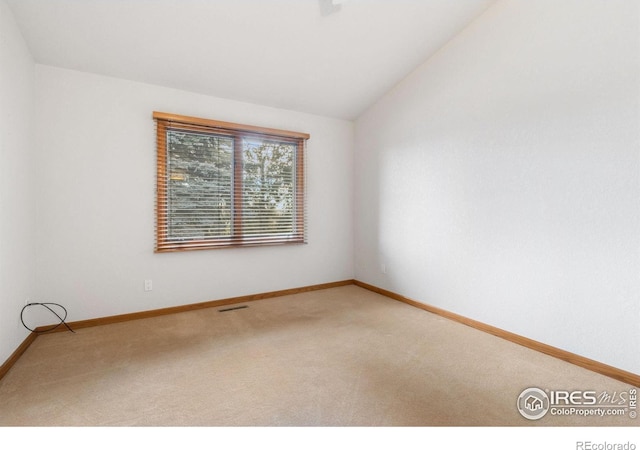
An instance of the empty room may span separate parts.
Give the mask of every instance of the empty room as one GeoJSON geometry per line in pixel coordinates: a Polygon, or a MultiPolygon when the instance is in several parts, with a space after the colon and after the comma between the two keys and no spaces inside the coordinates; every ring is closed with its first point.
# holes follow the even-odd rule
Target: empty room
{"type": "Polygon", "coordinates": [[[0,426],[107,427],[588,427],[638,429],[637,389],[640,385],[640,3],[636,0],[211,0],[0,0],[0,426]]]}

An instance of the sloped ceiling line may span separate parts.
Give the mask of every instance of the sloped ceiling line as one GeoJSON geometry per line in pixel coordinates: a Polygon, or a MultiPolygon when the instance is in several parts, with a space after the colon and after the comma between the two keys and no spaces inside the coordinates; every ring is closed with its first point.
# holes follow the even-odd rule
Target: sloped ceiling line
{"type": "Polygon", "coordinates": [[[214,96],[343,119],[353,120],[490,6],[495,0],[354,0],[331,3],[339,12],[323,16],[316,0],[5,0],[11,8],[35,60],[39,63],[186,90],[214,96]]]}

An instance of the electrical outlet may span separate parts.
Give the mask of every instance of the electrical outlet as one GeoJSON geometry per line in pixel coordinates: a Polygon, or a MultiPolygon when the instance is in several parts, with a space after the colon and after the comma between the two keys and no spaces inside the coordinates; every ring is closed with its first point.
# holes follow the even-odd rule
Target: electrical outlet
{"type": "Polygon", "coordinates": [[[147,291],[152,291],[152,280],[148,279],[144,281],[144,290],[147,291]]]}

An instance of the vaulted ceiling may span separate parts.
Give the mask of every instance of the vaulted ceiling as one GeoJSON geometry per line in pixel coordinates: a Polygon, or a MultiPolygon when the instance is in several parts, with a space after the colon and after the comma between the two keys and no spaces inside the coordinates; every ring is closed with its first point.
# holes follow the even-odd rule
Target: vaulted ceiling
{"type": "Polygon", "coordinates": [[[122,0],[5,0],[12,10],[35,61],[39,63],[176,88],[226,98],[344,119],[354,119],[386,92],[437,51],[492,4],[494,0],[122,0]]]}

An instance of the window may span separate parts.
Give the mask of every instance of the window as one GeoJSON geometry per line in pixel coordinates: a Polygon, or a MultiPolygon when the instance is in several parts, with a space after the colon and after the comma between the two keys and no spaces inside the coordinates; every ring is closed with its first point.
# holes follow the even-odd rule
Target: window
{"type": "Polygon", "coordinates": [[[155,112],[153,116],[156,123],[157,141],[156,251],[161,252],[241,246],[306,243],[305,208],[305,159],[304,150],[309,134],[263,128],[155,112]]]}

